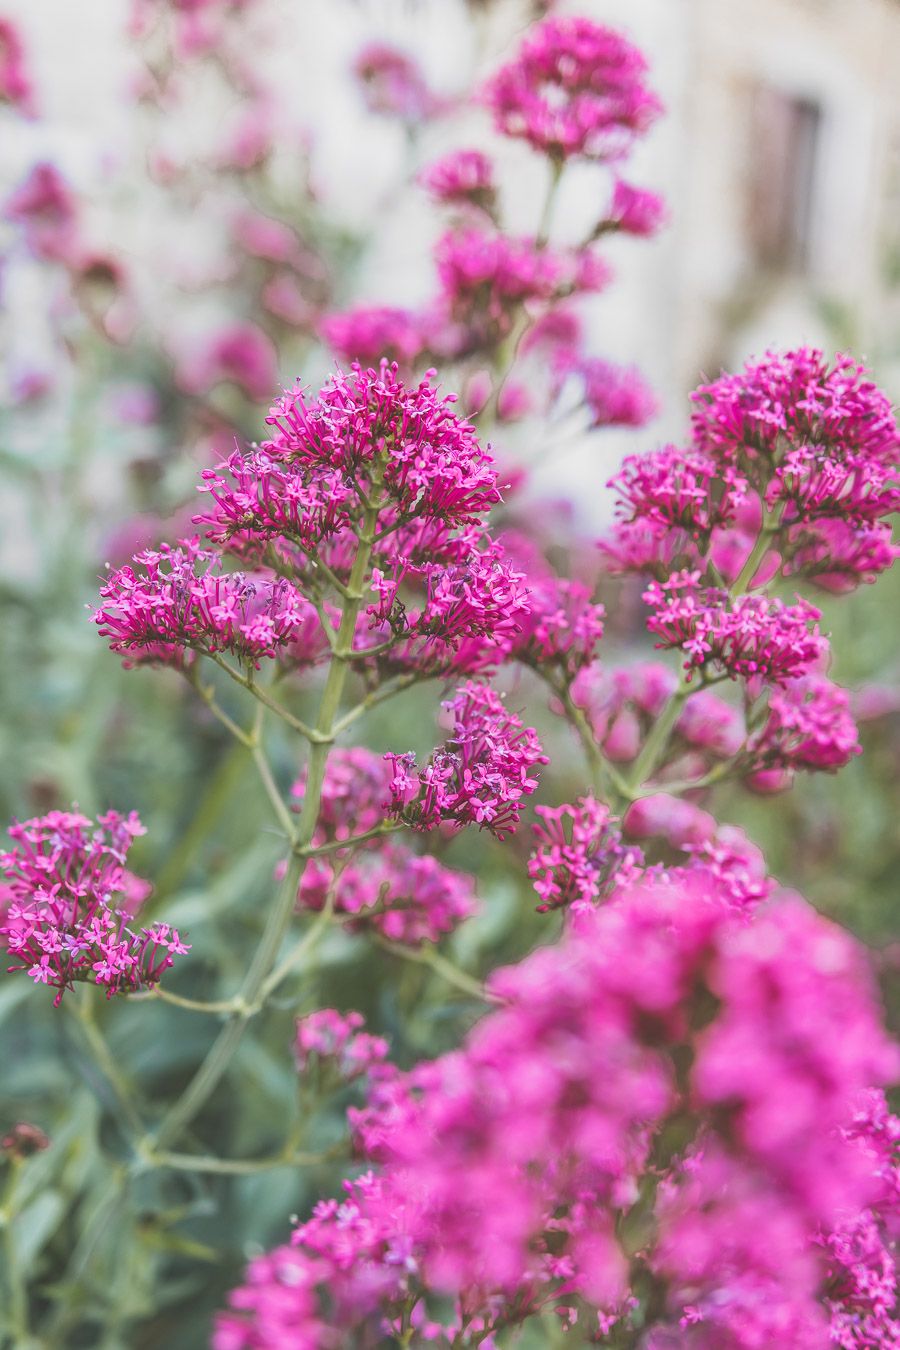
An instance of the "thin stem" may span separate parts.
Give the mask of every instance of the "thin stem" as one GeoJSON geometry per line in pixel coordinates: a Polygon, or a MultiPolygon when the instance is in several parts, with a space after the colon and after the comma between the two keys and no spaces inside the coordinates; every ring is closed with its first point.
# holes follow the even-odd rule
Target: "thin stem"
{"type": "Polygon", "coordinates": [[[295,838],[295,823],[290,811],[276,783],[265,750],[258,739],[252,746],[251,754],[266,793],[275,814],[288,840],[293,845],[295,838]]]}
{"type": "Polygon", "coordinates": [[[264,688],[235,669],[217,653],[207,651],[206,655],[235,682],[245,689],[307,740],[315,742],[319,736],[318,732],[311,728],[268,694],[264,688]]]}
{"type": "MultiPolygon", "coordinates": [[[[200,1111],[224,1075],[248,1022],[265,1003],[264,987],[274,967],[295,908],[297,892],[306,862],[300,853],[311,844],[320,809],[322,789],[329,750],[349,668],[346,660],[338,659],[338,654],[350,649],[364,595],[364,586],[380,503],[367,505],[341,617],[334,654],[330,662],[314,731],[290,717],[286,719],[310,741],[305,792],[294,840],[299,850],[292,850],[286,873],[241,988],[233,1017],[222,1029],[190,1083],[159,1124],[156,1133],[156,1147],[160,1147],[180,1133],[200,1111]]],[[[223,668],[281,716],[284,710],[242,675],[223,663],[223,668]]],[[[380,482],[374,481],[376,491],[380,490],[380,482]]]]}
{"type": "Polygon", "coordinates": [[[129,995],[129,1001],[147,1001],[155,999],[186,1010],[200,1012],[212,1015],[220,1015],[236,1011],[238,1004],[234,998],[216,1001],[208,1001],[196,1000],[181,996],[165,989],[160,985],[155,985],[147,991],[129,995]]]}
{"type": "Polygon", "coordinates": [[[574,702],[570,685],[564,678],[556,679],[544,669],[535,666],[535,672],[546,682],[562,703],[566,717],[581,742],[590,769],[594,791],[616,809],[633,799],[634,791],[614,766],[604,755],[596,740],[590,721],[583,709],[574,702]]]}
{"type": "Polygon", "coordinates": [[[543,205],[535,241],[537,248],[544,248],[548,242],[553,211],[565,165],[565,161],[560,158],[551,159],[550,178],[543,205]]]}
{"type": "Polygon", "coordinates": [[[770,546],[773,537],[779,528],[783,505],[770,513],[763,504],[763,513],[761,527],[753,548],[738,576],[729,588],[732,595],[736,597],[745,593],[749,590],[754,577],[770,546]]]}
{"type": "Polygon", "coordinates": [[[216,719],[226,728],[237,741],[249,749],[252,745],[252,737],[238,725],[220,706],[216,700],[213,686],[202,684],[199,674],[199,666],[193,666],[187,674],[188,681],[216,719]]]}
{"type": "Polygon", "coordinates": [[[299,1152],[278,1154],[268,1158],[254,1159],[225,1159],[212,1156],[162,1151],[151,1151],[146,1157],[146,1161],[154,1166],[186,1171],[225,1175],[250,1175],[275,1169],[302,1166],[313,1166],[328,1160],[327,1153],[309,1153],[299,1152]]]}
{"type": "Polygon", "coordinates": [[[344,839],[336,839],[319,846],[302,850],[304,856],[308,858],[324,856],[332,853],[354,848],[373,839],[380,838],[397,832],[405,827],[400,823],[388,823],[384,822],[367,831],[344,839]]]}
{"type": "Polygon", "coordinates": [[[94,1018],[93,989],[87,986],[84,1000],[64,1000],[64,1005],[70,1008],[82,1030],[85,1039],[97,1064],[110,1084],[121,1111],[132,1131],[139,1135],[143,1134],[144,1126],[127,1083],[94,1018]]]}
{"type": "Polygon", "coordinates": [[[5,1259],[7,1288],[9,1297],[8,1314],[8,1323],[12,1338],[11,1346],[24,1347],[30,1343],[30,1338],[27,1289],[20,1270],[14,1235],[15,1197],[21,1162],[14,1158],[10,1162],[10,1171],[0,1210],[0,1225],[3,1231],[3,1247],[5,1259]]]}
{"type": "Polygon", "coordinates": [[[334,895],[330,892],[324,906],[303,937],[277,967],[273,970],[264,983],[260,991],[260,1001],[264,1003],[278,986],[305,957],[315,950],[332,920],[334,913],[334,895]]]}
{"type": "Polygon", "coordinates": [[[375,707],[404,691],[423,677],[416,672],[406,672],[387,682],[372,692],[335,722],[334,727],[335,737],[340,734],[361,717],[375,707]]]}
{"type": "Polygon", "coordinates": [[[470,996],[489,1004],[501,1004],[503,1000],[489,993],[481,982],[460,969],[437,951],[434,947],[426,946],[415,948],[389,940],[379,935],[373,935],[378,945],[392,954],[413,963],[427,966],[448,983],[470,996]]]}

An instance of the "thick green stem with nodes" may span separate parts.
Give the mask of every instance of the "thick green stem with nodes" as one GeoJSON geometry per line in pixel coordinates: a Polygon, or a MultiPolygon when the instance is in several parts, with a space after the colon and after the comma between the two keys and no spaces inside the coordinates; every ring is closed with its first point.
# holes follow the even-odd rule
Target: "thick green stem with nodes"
{"type": "MultiPolygon", "coordinates": [[[[211,1047],[198,1072],[158,1126],[150,1151],[154,1152],[179,1135],[206,1103],[225,1073],[248,1022],[265,1003],[268,982],[295,910],[297,890],[306,864],[304,853],[311,843],[319,813],[328,752],[333,740],[349,667],[348,659],[365,592],[364,585],[369,567],[381,501],[369,500],[364,510],[356,554],[344,598],[341,620],[314,728],[305,727],[250,682],[238,675],[237,679],[310,741],[305,794],[287,870],[239,994],[234,1012],[211,1047]]],[[[380,475],[373,475],[373,494],[380,494],[380,475]]],[[[233,677],[238,674],[224,666],[233,677]]]]}

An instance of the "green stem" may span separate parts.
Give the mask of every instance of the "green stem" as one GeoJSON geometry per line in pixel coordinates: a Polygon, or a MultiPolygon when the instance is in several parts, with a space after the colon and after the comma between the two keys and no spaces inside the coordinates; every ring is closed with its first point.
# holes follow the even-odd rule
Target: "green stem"
{"type": "Polygon", "coordinates": [[[64,1000],[64,1005],[70,1008],[76,1018],[95,1061],[110,1084],[121,1111],[131,1130],[139,1135],[143,1133],[144,1127],[143,1122],[133,1100],[130,1089],[95,1020],[93,1000],[95,996],[94,986],[86,986],[84,999],[64,1000]]]}
{"type": "Polygon", "coordinates": [[[10,1173],[0,1209],[0,1225],[3,1231],[3,1246],[6,1268],[6,1280],[9,1298],[8,1321],[12,1337],[9,1343],[12,1350],[27,1346],[30,1342],[27,1289],[20,1270],[14,1237],[15,1193],[18,1181],[20,1161],[13,1158],[10,1162],[10,1173]]]}
{"type": "Polygon", "coordinates": [[[461,970],[432,947],[413,948],[376,935],[375,939],[379,946],[407,961],[429,967],[446,982],[472,997],[489,1004],[496,1004],[504,1002],[487,991],[482,983],[461,970]]]}
{"type": "Polygon", "coordinates": [[[682,675],[682,682],[672,695],[651,728],[633,768],[630,784],[630,794],[633,798],[652,775],[665,754],[671,736],[682,710],[684,704],[693,691],[682,675]]]}
{"type": "Polygon", "coordinates": [[[551,160],[549,184],[543,205],[535,241],[537,248],[544,248],[548,242],[553,211],[565,165],[565,161],[561,158],[555,158],[551,160]]]}
{"type": "Polygon", "coordinates": [[[732,596],[738,596],[747,592],[759,567],[771,545],[773,536],[778,532],[783,505],[770,513],[763,505],[763,511],[761,527],[753,548],[738,576],[729,588],[732,596]]]}
{"type": "Polygon", "coordinates": [[[310,727],[269,695],[263,687],[234,668],[216,653],[207,651],[206,655],[236,683],[249,692],[295,731],[309,741],[315,741],[318,735],[318,731],[310,727]]]}
{"type": "Polygon", "coordinates": [[[223,1175],[251,1175],[276,1169],[316,1165],[329,1160],[326,1153],[309,1153],[299,1152],[278,1154],[269,1158],[253,1159],[225,1159],[212,1156],[163,1151],[157,1151],[147,1154],[147,1161],[157,1167],[183,1171],[223,1175]]]}
{"type": "MultiPolygon", "coordinates": [[[[155,1137],[156,1148],[177,1137],[203,1107],[225,1073],[248,1022],[265,1003],[264,990],[295,911],[297,891],[306,862],[301,852],[310,845],[318,818],[327,759],[349,669],[347,660],[365,593],[364,589],[380,503],[370,503],[365,511],[334,649],[313,732],[300,723],[295,727],[311,741],[303,805],[294,837],[297,850],[292,852],[282,886],[270,911],[263,933],[244,980],[231,1020],[223,1027],[191,1082],[159,1123],[155,1137]]],[[[229,673],[281,716],[281,708],[250,681],[225,665],[229,673]]],[[[372,483],[378,493],[380,482],[372,483]]]]}

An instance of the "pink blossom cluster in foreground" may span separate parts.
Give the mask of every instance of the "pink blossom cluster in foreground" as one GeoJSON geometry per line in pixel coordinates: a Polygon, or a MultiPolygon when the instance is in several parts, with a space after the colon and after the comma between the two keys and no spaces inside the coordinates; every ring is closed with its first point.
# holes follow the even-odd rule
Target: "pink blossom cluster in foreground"
{"type": "Polygon", "coordinates": [[[25,970],[35,982],[56,989],[55,1005],[76,982],[93,983],[105,989],[107,997],[153,985],[173,963],[173,958],[189,950],[176,930],[163,922],[136,929],[130,923],[152,888],[125,868],[125,860],[134,837],[145,832],[134,812],[126,818],[111,810],[94,823],[78,813],[54,811],[43,817],[9,826],[13,847],[0,854],[0,867],[4,877],[0,939],[13,961],[10,970],[25,970]]]}
{"type": "Polygon", "coordinates": [[[376,1160],[379,1170],[349,1185],[343,1202],[323,1201],[289,1246],[257,1259],[216,1326],[216,1350],[336,1346],[413,1326],[422,1343],[495,1345],[494,1335],[547,1307],[601,1340],[615,1329],[628,1336],[652,1307],[647,1347],[746,1347],[782,1343],[804,1350],[893,1344],[899,1330],[891,1315],[895,1291],[890,1245],[898,1220],[897,1124],[874,1087],[897,1077],[897,1054],[882,1033],[863,958],[851,940],[797,899],[779,898],[749,919],[703,869],[677,879],[632,880],[619,887],[603,909],[582,917],[565,941],[494,977],[491,991],[507,1005],[483,1019],[459,1050],[403,1075],[379,1076],[368,1106],[355,1113],[358,1144],[376,1160]],[[455,1315],[439,1312],[437,1294],[455,1300],[455,1315]]]}

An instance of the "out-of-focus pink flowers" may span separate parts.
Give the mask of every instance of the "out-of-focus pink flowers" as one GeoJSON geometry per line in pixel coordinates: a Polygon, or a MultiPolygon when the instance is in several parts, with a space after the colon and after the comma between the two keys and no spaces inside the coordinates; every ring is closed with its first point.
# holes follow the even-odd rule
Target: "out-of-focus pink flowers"
{"type": "Polygon", "coordinates": [[[353,70],[369,111],[378,115],[395,117],[413,127],[441,111],[445,104],[429,87],[422,71],[413,59],[400,49],[384,42],[371,42],[361,50],[354,61],[353,70]]]}
{"type": "Polygon", "coordinates": [[[647,66],[641,52],[618,34],[583,17],[563,16],[549,19],[529,30],[516,56],[493,77],[485,91],[485,100],[492,110],[498,129],[507,135],[526,139],[534,148],[560,160],[577,155],[612,162],[627,153],[636,137],[645,133],[662,108],[645,81],[647,66]]]}
{"type": "Polygon", "coordinates": [[[460,206],[468,205],[490,213],[494,204],[496,193],[493,162],[484,152],[472,149],[464,149],[451,152],[426,167],[419,175],[419,181],[433,199],[439,203],[460,206]]]}
{"type": "Polygon", "coordinates": [[[640,237],[649,237],[656,233],[665,221],[666,213],[664,201],[654,192],[637,188],[620,179],[616,179],[608,212],[598,225],[598,233],[609,229],[640,237]]]}
{"type": "Polygon", "coordinates": [[[339,358],[349,363],[356,361],[366,365],[376,364],[384,358],[406,369],[412,366],[422,354],[427,344],[424,320],[412,310],[388,306],[360,306],[345,312],[327,314],[320,322],[321,335],[339,358]]]}
{"type": "Polygon", "coordinates": [[[295,1040],[295,1058],[299,1072],[306,1073],[313,1062],[333,1069],[340,1080],[350,1081],[365,1074],[375,1065],[382,1063],[387,1057],[389,1049],[387,1041],[362,1030],[366,1022],[361,1014],[353,1011],[344,1015],[333,1009],[320,1009],[297,1020],[295,1040]]]}
{"type": "Polygon", "coordinates": [[[14,963],[9,970],[25,970],[35,982],[56,989],[55,1006],[76,982],[91,982],[106,989],[107,997],[156,984],[176,956],[188,950],[176,930],[162,922],[134,931],[128,922],[150,892],[150,886],[129,872],[124,863],[134,837],[145,832],[135,812],[124,818],[112,810],[94,823],[76,812],[56,812],[8,827],[13,847],[0,854],[6,892],[0,936],[14,963]]]}
{"type": "Polygon", "coordinates": [[[26,113],[33,112],[33,93],[31,81],[26,62],[24,46],[18,28],[8,19],[0,15],[0,102],[5,102],[26,113]]]}
{"type": "Polygon", "coordinates": [[[238,323],[224,328],[198,347],[179,366],[179,377],[184,389],[195,394],[205,394],[221,382],[229,382],[239,387],[251,400],[260,401],[269,397],[278,380],[277,353],[271,338],[256,325],[238,323]]]}
{"type": "Polygon", "coordinates": [[[16,190],[5,200],[4,211],[6,218],[21,226],[26,244],[36,257],[50,261],[69,263],[74,261],[78,249],[77,210],[75,198],[59,171],[51,163],[38,163],[16,190]]]}
{"type": "Polygon", "coordinates": [[[559,373],[564,376],[571,376],[580,381],[583,389],[583,401],[590,413],[590,427],[620,426],[639,427],[651,420],[658,412],[658,404],[652,392],[635,366],[620,366],[600,358],[588,357],[573,350],[561,352],[556,363],[559,373]]]}

